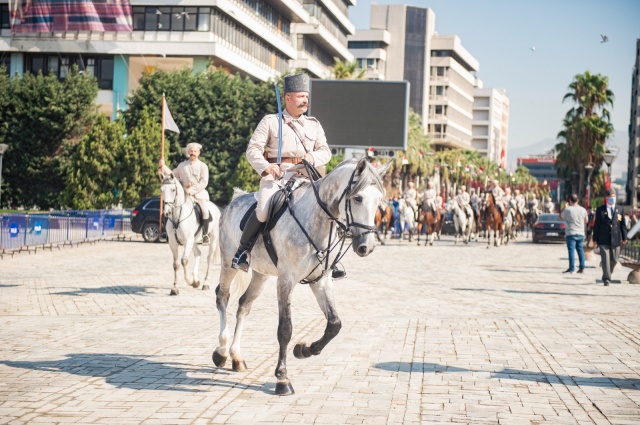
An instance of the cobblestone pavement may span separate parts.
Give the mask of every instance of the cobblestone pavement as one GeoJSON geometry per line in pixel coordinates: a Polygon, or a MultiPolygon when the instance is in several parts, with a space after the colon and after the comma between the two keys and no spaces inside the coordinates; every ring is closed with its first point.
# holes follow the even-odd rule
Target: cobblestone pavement
{"type": "MultiPolygon", "coordinates": [[[[255,304],[244,332],[243,351],[250,371],[239,373],[213,367],[210,356],[217,343],[219,321],[215,305],[215,292],[192,289],[181,280],[181,294],[175,298],[168,296],[173,276],[169,246],[138,241],[98,243],[49,252],[23,253],[0,261],[0,423],[155,424],[281,424],[422,424],[446,422],[480,424],[640,424],[640,287],[628,284],[596,285],[600,274],[596,260],[589,260],[585,274],[562,275],[568,264],[565,245],[534,245],[526,241],[488,250],[484,244],[456,245],[448,237],[430,248],[391,241],[363,259],[351,253],[344,262],[350,277],[334,283],[343,329],[319,356],[300,361],[289,354],[288,369],[296,395],[275,397],[277,307],[274,281],[255,304]]],[[[302,285],[294,293],[293,311],[294,341],[317,339],[326,324],[310,290],[302,285]]],[[[628,269],[615,270],[614,278],[625,282],[628,269]]],[[[210,284],[216,288],[219,268],[216,264],[210,284]]]]}

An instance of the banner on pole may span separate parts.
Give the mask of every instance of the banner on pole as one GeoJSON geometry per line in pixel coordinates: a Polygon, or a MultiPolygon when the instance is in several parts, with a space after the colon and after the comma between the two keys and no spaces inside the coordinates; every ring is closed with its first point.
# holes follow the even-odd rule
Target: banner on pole
{"type": "Polygon", "coordinates": [[[165,130],[169,130],[174,132],[180,134],[180,131],[172,116],[165,99],[164,104],[164,128],[165,130]]]}

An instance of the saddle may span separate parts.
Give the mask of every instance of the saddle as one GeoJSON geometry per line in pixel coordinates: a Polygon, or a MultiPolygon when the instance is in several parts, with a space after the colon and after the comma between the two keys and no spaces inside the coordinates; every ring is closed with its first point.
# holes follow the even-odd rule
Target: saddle
{"type": "MultiPolygon", "coordinates": [[[[276,250],[271,237],[271,231],[289,206],[288,202],[294,190],[301,186],[303,183],[309,181],[304,177],[300,176],[299,178],[293,177],[286,183],[285,187],[274,193],[270,199],[269,211],[267,219],[260,231],[267,253],[276,267],[278,263],[278,258],[276,250]]],[[[240,230],[243,230],[249,218],[258,205],[256,200],[251,205],[241,220],[240,225],[240,230]]]]}

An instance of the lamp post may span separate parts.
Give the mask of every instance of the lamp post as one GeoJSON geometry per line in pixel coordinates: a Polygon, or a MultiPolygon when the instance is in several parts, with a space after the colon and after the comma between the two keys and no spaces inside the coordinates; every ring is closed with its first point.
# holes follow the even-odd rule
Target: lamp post
{"type": "Polygon", "coordinates": [[[2,159],[4,154],[7,150],[9,145],[5,144],[0,144],[0,209],[1,207],[1,203],[2,183],[2,159]]]}
{"type": "Polygon", "coordinates": [[[606,152],[602,155],[603,157],[604,162],[606,163],[608,168],[609,184],[605,189],[609,189],[611,184],[611,166],[615,159],[617,155],[617,148],[609,148],[607,152],[606,152]]]}
{"type": "Polygon", "coordinates": [[[588,210],[590,207],[590,181],[594,168],[593,164],[589,164],[585,165],[585,170],[588,172],[586,184],[585,205],[588,210]]]}

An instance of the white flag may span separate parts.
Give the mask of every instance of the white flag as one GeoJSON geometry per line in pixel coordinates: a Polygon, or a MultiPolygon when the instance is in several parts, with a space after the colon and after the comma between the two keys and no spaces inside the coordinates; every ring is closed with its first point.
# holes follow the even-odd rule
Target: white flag
{"type": "Polygon", "coordinates": [[[164,127],[165,130],[169,130],[175,132],[179,134],[181,132],[180,131],[173,118],[167,104],[165,99],[164,106],[164,116],[165,120],[164,127]]]}

